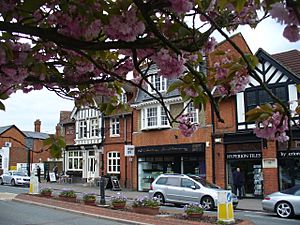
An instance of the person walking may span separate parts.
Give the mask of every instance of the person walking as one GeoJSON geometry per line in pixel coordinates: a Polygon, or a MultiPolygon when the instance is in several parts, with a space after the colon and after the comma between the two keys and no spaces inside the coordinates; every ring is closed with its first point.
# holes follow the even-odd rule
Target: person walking
{"type": "Polygon", "coordinates": [[[36,168],[37,172],[38,182],[41,183],[40,177],[41,175],[41,169],[39,165],[38,164],[36,168]]]}
{"type": "Polygon", "coordinates": [[[243,176],[240,171],[240,168],[237,168],[233,173],[233,187],[234,185],[233,193],[236,195],[238,195],[238,198],[241,199],[242,197],[242,188],[244,184],[244,180],[243,176]]]}
{"type": "Polygon", "coordinates": [[[58,167],[55,165],[53,169],[53,171],[55,175],[56,180],[58,180],[58,167]]]}

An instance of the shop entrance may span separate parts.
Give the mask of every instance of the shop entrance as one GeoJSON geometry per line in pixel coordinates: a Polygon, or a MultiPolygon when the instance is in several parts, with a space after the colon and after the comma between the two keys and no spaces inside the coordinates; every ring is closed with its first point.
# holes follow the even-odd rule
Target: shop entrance
{"type": "Polygon", "coordinates": [[[227,186],[232,188],[233,190],[233,183],[232,174],[234,170],[238,167],[239,167],[241,172],[243,175],[244,179],[243,196],[246,197],[261,197],[263,193],[263,184],[262,169],[261,160],[243,160],[235,161],[237,160],[232,161],[228,160],[227,163],[227,186]]]}

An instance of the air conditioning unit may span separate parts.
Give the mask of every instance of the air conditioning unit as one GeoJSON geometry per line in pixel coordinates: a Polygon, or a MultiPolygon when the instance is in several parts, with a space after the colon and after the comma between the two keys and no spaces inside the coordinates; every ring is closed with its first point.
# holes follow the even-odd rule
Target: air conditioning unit
{"type": "Polygon", "coordinates": [[[12,143],[10,142],[5,142],[4,145],[4,147],[12,147],[12,143]]]}

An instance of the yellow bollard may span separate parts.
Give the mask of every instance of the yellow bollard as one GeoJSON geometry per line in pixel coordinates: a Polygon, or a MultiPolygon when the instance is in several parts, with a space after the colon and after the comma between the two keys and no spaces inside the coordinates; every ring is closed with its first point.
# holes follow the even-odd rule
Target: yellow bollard
{"type": "Polygon", "coordinates": [[[226,223],[230,223],[234,222],[234,216],[232,199],[232,195],[230,191],[221,191],[219,192],[218,193],[218,221],[221,221],[226,223]]]}

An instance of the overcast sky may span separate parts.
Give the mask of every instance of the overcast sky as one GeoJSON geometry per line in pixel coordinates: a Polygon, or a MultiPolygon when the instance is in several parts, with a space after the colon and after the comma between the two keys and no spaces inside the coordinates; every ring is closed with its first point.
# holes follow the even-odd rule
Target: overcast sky
{"type": "MultiPolygon", "coordinates": [[[[55,94],[44,89],[41,91],[35,91],[28,94],[24,94],[20,91],[12,95],[8,100],[4,101],[6,108],[6,112],[0,111],[0,126],[15,125],[21,130],[26,131],[34,131],[34,122],[37,118],[41,120],[41,132],[50,133],[55,133],[55,127],[59,120],[60,111],[72,111],[74,104],[72,101],[62,99],[55,94]]],[[[293,49],[300,50],[300,41],[295,43],[291,43],[282,37],[283,26],[271,20],[260,23],[255,30],[245,26],[238,31],[241,32],[253,53],[254,55],[259,48],[262,48],[270,54],[287,51],[293,49]]],[[[225,40],[216,34],[217,41],[225,40]]]]}

